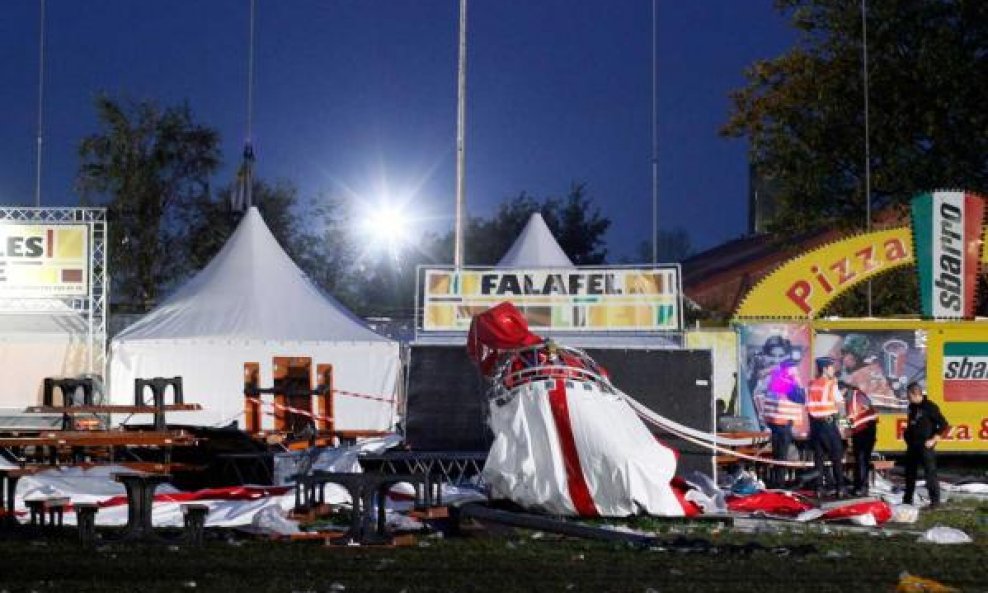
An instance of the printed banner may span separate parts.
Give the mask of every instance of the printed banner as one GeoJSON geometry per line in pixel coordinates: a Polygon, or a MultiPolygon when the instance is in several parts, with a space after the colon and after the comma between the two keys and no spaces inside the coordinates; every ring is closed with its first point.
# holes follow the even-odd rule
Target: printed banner
{"type": "Polygon", "coordinates": [[[424,269],[423,331],[467,331],[473,316],[503,301],[510,301],[524,313],[533,331],[574,331],[583,332],[606,331],[672,331],[681,329],[681,303],[679,266],[662,266],[651,268],[590,268],[529,270],[507,269],[424,269]]]}
{"type": "Polygon", "coordinates": [[[838,380],[843,385],[854,387],[868,395],[879,414],[902,413],[908,405],[906,387],[915,381],[925,388],[927,380],[927,355],[926,332],[922,330],[874,330],[870,329],[824,330],[818,329],[814,339],[814,357],[826,356],[834,359],[838,369],[838,380]]]}
{"type": "Polygon", "coordinates": [[[912,218],[923,315],[935,319],[974,318],[975,291],[981,248],[981,234],[984,215],[984,202],[980,197],[962,192],[936,192],[917,196],[912,203],[912,218]]]}
{"type": "Polygon", "coordinates": [[[88,230],[86,225],[38,225],[0,224],[0,298],[43,298],[77,296],[86,296],[88,292],[88,230]]]}
{"type": "Polygon", "coordinates": [[[968,342],[946,342],[943,347],[943,401],[948,402],[988,402],[988,343],[968,342]]]}
{"type": "MultiPolygon", "coordinates": [[[[757,419],[764,425],[761,415],[761,403],[772,388],[773,379],[783,373],[782,364],[789,362],[796,364],[796,380],[787,385],[788,391],[785,396],[798,404],[804,401],[806,387],[812,376],[812,363],[810,359],[810,327],[806,324],[754,324],[739,326],[739,369],[740,415],[757,419]]],[[[793,427],[797,437],[802,438],[806,436],[805,425],[793,427]]]]}

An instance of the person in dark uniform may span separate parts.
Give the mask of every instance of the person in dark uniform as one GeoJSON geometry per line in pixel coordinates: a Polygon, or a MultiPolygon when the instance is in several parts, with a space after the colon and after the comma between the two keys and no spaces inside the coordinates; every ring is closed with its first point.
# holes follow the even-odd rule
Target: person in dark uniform
{"type": "Polygon", "coordinates": [[[935,448],[940,435],[949,425],[936,404],[928,400],[920,385],[914,381],[906,388],[909,401],[907,423],[904,433],[904,440],[906,444],[905,467],[906,485],[903,500],[904,504],[913,504],[918,465],[922,464],[927,488],[930,498],[930,508],[936,508],[940,502],[940,493],[937,473],[935,448]]]}

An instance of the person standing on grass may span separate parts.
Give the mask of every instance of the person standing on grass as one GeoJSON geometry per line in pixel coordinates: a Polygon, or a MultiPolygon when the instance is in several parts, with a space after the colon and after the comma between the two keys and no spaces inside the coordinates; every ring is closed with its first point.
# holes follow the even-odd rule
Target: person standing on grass
{"type": "Polygon", "coordinates": [[[922,464],[927,488],[930,498],[930,508],[936,508],[940,502],[940,493],[937,473],[935,447],[940,434],[950,426],[936,404],[928,400],[921,386],[914,381],[907,386],[908,406],[907,425],[904,432],[904,440],[906,445],[905,466],[906,485],[903,500],[904,504],[913,504],[918,465],[922,464]]]}
{"type": "Polygon", "coordinates": [[[838,498],[843,498],[843,445],[837,423],[839,412],[838,402],[839,392],[836,377],[836,364],[832,358],[823,357],[816,359],[818,377],[810,383],[806,404],[806,408],[810,418],[810,439],[813,446],[815,466],[819,475],[818,496],[822,497],[824,493],[825,475],[824,455],[830,460],[833,479],[834,494],[838,498]]]}
{"type": "Polygon", "coordinates": [[[863,392],[850,386],[846,391],[847,399],[846,403],[847,417],[850,424],[851,440],[854,459],[854,475],[853,494],[858,495],[867,495],[869,490],[870,459],[876,443],[878,416],[869,397],[863,392]]]}

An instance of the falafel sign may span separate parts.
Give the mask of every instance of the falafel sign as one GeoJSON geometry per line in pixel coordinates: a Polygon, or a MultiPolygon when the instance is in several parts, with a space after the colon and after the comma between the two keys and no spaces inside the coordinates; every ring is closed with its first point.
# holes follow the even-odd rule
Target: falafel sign
{"type": "Polygon", "coordinates": [[[44,298],[88,295],[88,230],[86,225],[67,224],[44,225],[0,224],[0,298],[44,298]]]}
{"type": "Polygon", "coordinates": [[[475,269],[425,268],[422,329],[426,331],[467,331],[473,316],[503,301],[510,301],[523,312],[534,331],[572,331],[576,332],[615,331],[655,332],[681,330],[681,296],[679,267],[675,265],[641,268],[625,268],[617,267],[554,269],[475,269]]]}
{"type": "Polygon", "coordinates": [[[934,319],[973,318],[975,313],[975,291],[981,248],[981,234],[985,208],[982,198],[969,193],[950,191],[940,191],[917,196],[912,203],[912,218],[923,315],[934,319]]]}

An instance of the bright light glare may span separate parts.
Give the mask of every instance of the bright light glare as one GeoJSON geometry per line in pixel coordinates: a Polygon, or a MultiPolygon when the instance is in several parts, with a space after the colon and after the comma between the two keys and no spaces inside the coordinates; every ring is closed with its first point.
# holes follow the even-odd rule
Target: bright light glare
{"type": "Polygon", "coordinates": [[[385,207],[369,216],[365,223],[365,227],[376,242],[384,244],[400,244],[406,238],[407,230],[406,217],[395,208],[385,207]]]}
{"type": "Polygon", "coordinates": [[[412,219],[399,207],[392,204],[383,203],[373,210],[365,213],[362,227],[368,241],[367,248],[385,252],[397,262],[400,258],[400,254],[406,244],[410,240],[412,219]]]}

